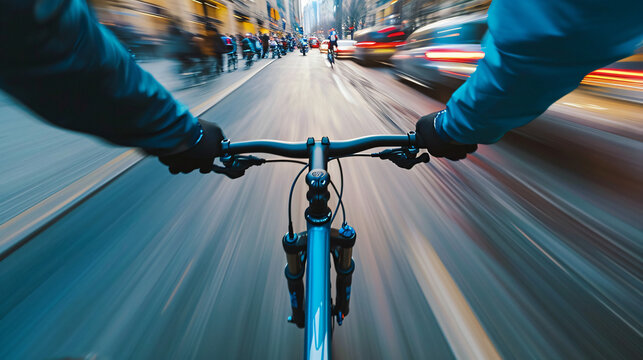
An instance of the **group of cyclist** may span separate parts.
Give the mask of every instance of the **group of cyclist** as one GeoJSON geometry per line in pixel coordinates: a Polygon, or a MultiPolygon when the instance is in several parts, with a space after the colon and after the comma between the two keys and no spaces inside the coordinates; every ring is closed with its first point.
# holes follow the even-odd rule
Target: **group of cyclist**
{"type": "Polygon", "coordinates": [[[288,53],[293,51],[296,46],[296,39],[289,34],[280,37],[275,34],[271,35],[265,34],[261,34],[253,35],[248,33],[242,41],[242,48],[247,67],[251,66],[254,59],[267,59],[271,53],[273,58],[280,58],[288,53]]]}
{"type": "Polygon", "coordinates": [[[246,68],[251,67],[255,61],[268,58],[271,53],[273,58],[280,58],[293,50],[297,45],[297,39],[289,34],[280,37],[276,34],[271,35],[258,33],[254,34],[220,34],[214,26],[206,26],[206,35],[188,33],[171,21],[169,28],[167,49],[178,62],[177,73],[183,77],[189,84],[197,83],[224,72],[226,67],[228,72],[237,70],[240,55],[244,60],[246,68]]]}

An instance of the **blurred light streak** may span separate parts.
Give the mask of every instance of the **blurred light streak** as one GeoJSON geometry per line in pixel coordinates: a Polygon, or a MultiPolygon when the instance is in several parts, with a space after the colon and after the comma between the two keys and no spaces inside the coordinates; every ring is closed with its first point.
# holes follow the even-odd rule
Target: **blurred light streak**
{"type": "Polygon", "coordinates": [[[594,71],[589,74],[582,80],[581,84],[589,84],[599,86],[618,88],[626,88],[638,91],[643,91],[643,71],[639,70],[619,69],[607,68],[603,68],[594,71]]]}
{"type": "Polygon", "coordinates": [[[458,62],[476,62],[481,59],[485,56],[484,52],[480,51],[464,51],[444,49],[433,49],[425,52],[425,56],[428,60],[435,61],[458,62]]]}
{"type": "Polygon", "coordinates": [[[643,71],[631,70],[611,69],[607,68],[603,68],[595,71],[589,74],[602,74],[621,75],[627,77],[633,77],[643,79],[643,71]]]}
{"type": "Polygon", "coordinates": [[[582,105],[584,104],[579,104],[568,102],[564,102],[561,104],[565,105],[580,108],[584,108],[596,110],[608,110],[607,108],[597,105],[592,104],[588,104],[582,105]]]}
{"type": "Polygon", "coordinates": [[[591,85],[609,88],[617,89],[622,88],[631,89],[637,91],[643,91],[643,87],[639,87],[630,85],[614,83],[610,82],[600,81],[595,81],[587,79],[585,79],[580,83],[586,85],[591,85]]]}
{"type": "Polygon", "coordinates": [[[405,34],[406,33],[399,31],[401,32],[394,32],[386,36],[389,37],[404,36],[405,34]]]}
{"type": "Polygon", "coordinates": [[[460,36],[460,33],[455,33],[453,34],[446,35],[442,36],[437,37],[439,38],[444,38],[455,37],[460,36]]]}
{"type": "Polygon", "coordinates": [[[462,27],[455,27],[457,28],[453,28],[444,30],[437,31],[437,33],[440,33],[453,31],[462,29],[462,27]]]}
{"type": "Polygon", "coordinates": [[[541,252],[556,265],[562,270],[566,272],[568,271],[546,251],[539,245],[534,241],[517,226],[514,224],[512,224],[517,231],[518,231],[531,243],[541,252]]]}
{"type": "Polygon", "coordinates": [[[441,69],[438,71],[453,75],[459,76],[470,77],[470,75],[461,73],[459,73],[447,70],[441,69]]]}
{"type": "Polygon", "coordinates": [[[377,42],[369,41],[359,42],[354,45],[357,47],[365,48],[378,49],[384,49],[386,48],[391,49],[405,44],[405,42],[401,41],[397,40],[399,41],[387,42],[377,42]]]}
{"type": "Polygon", "coordinates": [[[179,281],[175,287],[173,291],[165,305],[162,311],[162,313],[164,313],[172,301],[178,290],[180,286],[184,280],[192,265],[194,260],[191,260],[190,262],[184,271],[179,281]]]}
{"type": "Polygon", "coordinates": [[[605,76],[589,74],[585,77],[591,79],[598,79],[611,80],[625,82],[630,83],[639,84],[643,85],[643,81],[639,80],[623,78],[611,76],[605,76]]]}
{"type": "Polygon", "coordinates": [[[383,33],[391,31],[398,29],[398,27],[394,26],[389,26],[391,27],[386,27],[378,31],[378,33],[383,33]]]}

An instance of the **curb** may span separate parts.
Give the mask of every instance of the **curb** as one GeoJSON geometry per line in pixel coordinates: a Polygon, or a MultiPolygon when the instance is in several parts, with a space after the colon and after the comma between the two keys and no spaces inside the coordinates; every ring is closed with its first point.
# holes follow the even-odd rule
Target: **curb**
{"type": "MultiPolygon", "coordinates": [[[[144,153],[136,149],[129,149],[123,153],[102,166],[77,180],[4,223],[0,225],[0,261],[4,259],[53,223],[97,192],[102,189],[146,157],[144,153]]],[[[274,61],[272,59],[257,70],[240,79],[231,85],[220,91],[203,103],[190,110],[197,118],[207,111],[232,93],[274,61]]]]}

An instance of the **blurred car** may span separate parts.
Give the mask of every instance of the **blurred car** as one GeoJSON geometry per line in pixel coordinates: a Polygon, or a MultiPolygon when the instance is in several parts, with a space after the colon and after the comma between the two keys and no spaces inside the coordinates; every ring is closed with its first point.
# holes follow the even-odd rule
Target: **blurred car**
{"type": "Polygon", "coordinates": [[[355,51],[355,47],[356,41],[352,40],[338,40],[337,45],[336,56],[338,59],[345,58],[352,58],[354,55],[355,51]]]}
{"type": "Polygon", "coordinates": [[[368,28],[358,31],[353,35],[356,42],[354,55],[355,59],[363,63],[378,62],[387,62],[395,52],[397,47],[404,44],[407,34],[402,30],[401,26],[395,25],[390,25],[386,26],[377,26],[368,28]]]}
{"type": "Polygon", "coordinates": [[[310,37],[309,40],[309,46],[312,48],[319,48],[320,44],[318,38],[314,37],[310,37]]]}
{"type": "Polygon", "coordinates": [[[593,92],[603,96],[614,98],[620,100],[626,100],[635,102],[640,104],[643,103],[643,45],[636,50],[634,55],[622,59],[603,68],[597,69],[590,73],[582,80],[581,85],[584,90],[593,92]]]}
{"type": "Polygon", "coordinates": [[[396,53],[390,58],[394,66],[394,74],[403,79],[436,90],[453,90],[460,86],[475,70],[478,61],[485,56],[481,46],[481,41],[487,30],[486,14],[473,14],[450,18],[429,24],[416,30],[407,39],[406,44],[398,47],[396,53]]]}
{"type": "Polygon", "coordinates": [[[328,53],[329,41],[330,40],[323,40],[319,48],[320,49],[320,53],[328,53]]]}

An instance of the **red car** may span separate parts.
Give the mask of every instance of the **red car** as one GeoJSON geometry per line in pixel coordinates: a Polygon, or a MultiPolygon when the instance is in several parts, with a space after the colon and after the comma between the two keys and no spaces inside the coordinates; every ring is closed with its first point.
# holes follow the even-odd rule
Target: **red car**
{"type": "Polygon", "coordinates": [[[319,48],[320,44],[318,38],[314,37],[310,37],[308,42],[310,47],[313,48],[319,48]]]}

